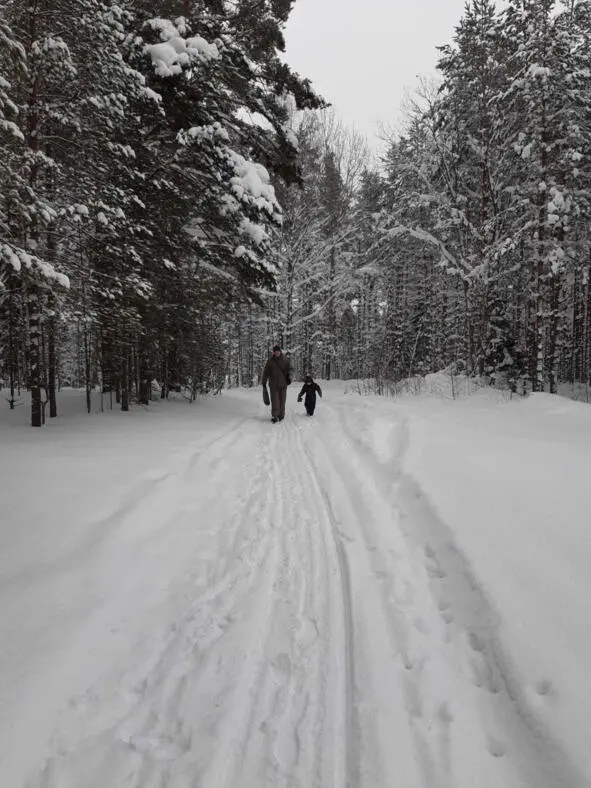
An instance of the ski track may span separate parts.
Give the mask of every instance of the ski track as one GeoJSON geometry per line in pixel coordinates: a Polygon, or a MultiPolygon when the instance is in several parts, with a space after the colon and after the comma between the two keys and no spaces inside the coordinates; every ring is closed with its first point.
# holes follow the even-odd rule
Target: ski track
{"type": "MultiPolygon", "coordinates": [[[[144,475],[116,510],[101,518],[74,552],[84,562],[85,551],[99,552],[98,566],[115,581],[138,551],[145,569],[121,583],[122,627],[139,615],[123,661],[106,668],[61,714],[44,764],[25,788],[420,788],[521,786],[582,788],[584,781],[528,708],[498,636],[496,614],[449,533],[414,480],[402,470],[409,430],[402,421],[389,436],[391,455],[385,463],[377,458],[345,411],[324,404],[314,420],[291,414],[277,427],[249,418],[203,446],[189,446],[169,459],[170,468],[144,475]],[[157,574],[160,560],[181,543],[186,544],[185,559],[146,595],[151,573],[157,574]],[[114,568],[108,546],[114,528],[124,534],[124,554],[114,568]],[[151,628],[151,618],[168,626],[151,628]]],[[[88,632],[113,617],[111,609],[98,606],[88,621],[88,632]]]]}
{"type": "Polygon", "coordinates": [[[177,519],[197,518],[202,511],[210,526],[193,565],[167,591],[172,597],[176,588],[175,617],[168,629],[131,645],[130,653],[148,655],[137,665],[106,673],[80,697],[73,698],[62,718],[42,773],[28,783],[33,788],[91,788],[107,785],[138,787],[263,785],[326,788],[346,785],[346,747],[349,711],[347,666],[352,648],[345,635],[347,614],[341,563],[326,504],[318,486],[310,484],[309,470],[293,452],[285,450],[287,440],[298,437],[298,429],[288,420],[268,438],[268,425],[244,424],[240,433],[224,436],[209,446],[209,453],[189,456],[184,474],[153,474],[147,498],[143,480],[117,511],[103,521],[105,526],[120,515],[130,547],[137,546],[136,539],[149,540],[149,549],[157,555],[177,519]],[[155,533],[147,533],[141,525],[146,511],[169,512],[155,533]],[[207,472],[207,498],[191,499],[191,481],[207,472]],[[221,459],[231,450],[235,469],[228,502],[227,466],[221,459]],[[180,496],[173,514],[169,513],[173,496],[180,496]]]}

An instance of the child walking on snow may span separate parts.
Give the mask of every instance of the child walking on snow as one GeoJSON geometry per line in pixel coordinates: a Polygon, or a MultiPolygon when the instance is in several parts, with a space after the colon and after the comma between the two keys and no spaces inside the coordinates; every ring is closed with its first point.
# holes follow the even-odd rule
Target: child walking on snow
{"type": "Polygon", "coordinates": [[[298,396],[298,402],[301,402],[303,397],[305,396],[304,403],[308,416],[313,416],[316,405],[316,394],[318,393],[321,398],[322,396],[322,392],[320,386],[314,382],[311,376],[307,375],[305,378],[304,384],[298,396]]]}

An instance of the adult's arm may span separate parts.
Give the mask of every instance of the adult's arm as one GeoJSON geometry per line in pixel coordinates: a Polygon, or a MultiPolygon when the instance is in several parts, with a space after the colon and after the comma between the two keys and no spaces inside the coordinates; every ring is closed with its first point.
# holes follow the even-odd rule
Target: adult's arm
{"type": "Polygon", "coordinates": [[[270,360],[267,360],[263,371],[262,384],[264,386],[266,386],[269,378],[270,370],[270,360]]]}

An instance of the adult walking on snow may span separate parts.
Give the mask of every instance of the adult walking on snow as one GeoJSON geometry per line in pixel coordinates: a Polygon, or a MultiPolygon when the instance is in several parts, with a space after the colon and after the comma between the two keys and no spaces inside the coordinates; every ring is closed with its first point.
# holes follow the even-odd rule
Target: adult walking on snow
{"type": "Polygon", "coordinates": [[[291,368],[289,359],[284,356],[279,345],[275,345],[271,356],[266,363],[263,373],[262,385],[265,393],[268,382],[270,391],[270,399],[272,411],[272,422],[282,421],[285,416],[285,407],[286,403],[287,387],[291,382],[291,368]]]}

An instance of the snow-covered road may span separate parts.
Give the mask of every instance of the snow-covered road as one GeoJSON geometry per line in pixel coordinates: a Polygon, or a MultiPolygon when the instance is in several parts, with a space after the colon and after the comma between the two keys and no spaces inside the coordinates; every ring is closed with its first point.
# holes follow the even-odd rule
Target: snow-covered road
{"type": "MultiPolygon", "coordinates": [[[[351,409],[351,399],[329,389],[313,420],[292,408],[283,424],[270,425],[256,393],[236,392],[192,408],[177,403],[129,418],[114,413],[75,423],[79,429],[32,437],[6,428],[14,454],[5,468],[0,536],[0,731],[1,785],[10,788],[523,788],[584,788],[591,777],[532,702],[501,636],[498,614],[450,528],[437,513],[406,462],[412,432],[408,413],[388,402],[372,417],[371,402],[351,409]],[[24,473],[37,480],[33,496],[17,492],[24,473]]],[[[540,703],[549,688],[539,685],[540,703]]]]}

